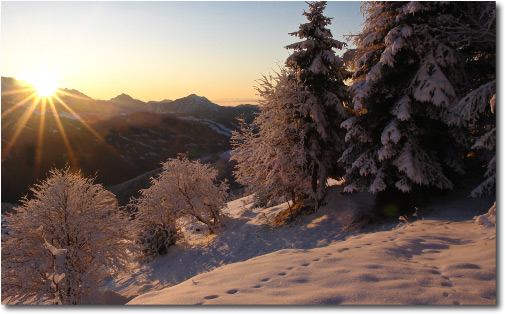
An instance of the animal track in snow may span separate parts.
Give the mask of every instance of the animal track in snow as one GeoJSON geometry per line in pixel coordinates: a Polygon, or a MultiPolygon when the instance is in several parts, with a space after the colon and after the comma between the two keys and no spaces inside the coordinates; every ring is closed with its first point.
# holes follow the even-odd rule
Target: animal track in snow
{"type": "Polygon", "coordinates": [[[238,292],[240,290],[236,289],[232,289],[225,292],[228,294],[234,294],[238,292]]]}
{"type": "Polygon", "coordinates": [[[297,278],[290,280],[291,282],[296,283],[305,283],[309,281],[308,279],[302,278],[297,278]]]}
{"type": "Polygon", "coordinates": [[[218,295],[208,295],[210,296],[205,296],[204,299],[208,300],[215,299],[219,297],[218,295]]]}

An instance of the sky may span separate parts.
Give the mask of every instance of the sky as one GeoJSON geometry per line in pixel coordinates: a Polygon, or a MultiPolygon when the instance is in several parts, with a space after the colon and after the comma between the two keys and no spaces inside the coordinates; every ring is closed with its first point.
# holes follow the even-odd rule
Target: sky
{"type": "MultiPolygon", "coordinates": [[[[109,99],[123,93],[144,101],[182,98],[190,94],[203,96],[220,105],[235,105],[243,103],[254,103],[258,98],[255,88],[257,79],[282,65],[290,52],[283,47],[299,40],[288,34],[298,30],[300,24],[308,21],[302,14],[309,6],[303,1],[260,2],[256,1],[192,2],[186,1],[178,2],[1,2],[1,76],[23,78],[28,73],[46,74],[58,77],[59,87],[75,89],[95,99],[109,99]]],[[[359,33],[363,19],[359,9],[362,2],[350,1],[329,1],[324,14],[333,18],[330,28],[335,39],[344,41],[344,35],[359,33]]]]}

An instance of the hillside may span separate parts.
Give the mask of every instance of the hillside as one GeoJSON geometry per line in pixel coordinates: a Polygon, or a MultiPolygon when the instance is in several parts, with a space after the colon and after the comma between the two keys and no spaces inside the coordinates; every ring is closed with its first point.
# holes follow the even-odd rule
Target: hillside
{"type": "MultiPolygon", "coordinates": [[[[31,94],[31,92],[13,93],[9,92],[28,87],[27,83],[11,78],[2,77],[2,151],[6,152],[19,127],[21,131],[12,149],[2,156],[2,201],[14,203],[29,192],[28,187],[45,178],[47,171],[52,167],[62,168],[67,164],[82,169],[86,176],[97,176],[96,182],[109,186],[116,185],[158,168],[161,162],[175,157],[180,153],[187,153],[189,158],[199,158],[231,149],[229,140],[232,131],[238,128],[236,117],[244,115],[250,122],[259,107],[247,105],[231,109],[213,104],[204,97],[195,96],[203,103],[209,103],[212,108],[225,108],[209,115],[206,109],[195,104],[185,113],[158,113],[145,110],[149,105],[126,94],[122,94],[109,100],[95,100],[74,89],[61,89],[64,93],[59,94],[60,99],[68,106],[61,105],[56,99],[54,104],[59,120],[55,118],[48,105],[45,111],[44,128],[42,132],[42,148],[38,149],[39,129],[41,124],[42,110],[40,105],[34,108],[33,113],[26,120],[26,124],[20,127],[20,122],[32,104],[31,100],[19,106],[15,105],[31,94]],[[64,138],[66,136],[71,152],[67,147],[64,138]],[[60,122],[64,130],[64,135],[59,126],[60,122]],[[76,118],[69,108],[80,117],[76,118]]],[[[184,103],[176,100],[180,104],[184,103]]]]}
{"type": "Polygon", "coordinates": [[[420,209],[421,221],[410,218],[412,225],[395,222],[344,231],[345,227],[364,209],[373,202],[373,195],[366,193],[341,195],[341,186],[332,186],[329,192],[328,204],[317,213],[305,216],[287,227],[272,227],[267,223],[276,213],[285,208],[286,204],[265,209],[251,207],[249,197],[230,202],[226,210],[228,217],[225,228],[215,236],[205,236],[203,232],[193,232],[186,242],[172,248],[167,255],[147,264],[135,266],[132,272],[110,281],[107,288],[123,296],[125,302],[135,296],[128,304],[373,304],[496,304],[496,229],[476,225],[472,217],[487,212],[494,198],[464,199],[469,191],[459,190],[443,200],[433,200],[430,205],[420,209]]]}

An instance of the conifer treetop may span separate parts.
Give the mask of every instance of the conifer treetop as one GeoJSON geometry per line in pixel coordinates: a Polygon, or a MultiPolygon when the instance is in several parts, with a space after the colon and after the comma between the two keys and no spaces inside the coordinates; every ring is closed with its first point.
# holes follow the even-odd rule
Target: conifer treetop
{"type": "Polygon", "coordinates": [[[340,58],[336,56],[332,49],[341,49],[346,45],[345,43],[334,39],[330,29],[326,28],[331,22],[331,18],[323,16],[323,12],[326,6],[326,0],[319,2],[307,2],[310,8],[309,12],[304,11],[303,15],[307,17],[308,23],[301,24],[298,31],[289,34],[302,39],[302,41],[285,46],[285,48],[294,50],[293,54],[286,60],[286,66],[295,70],[300,69],[306,69],[315,74],[326,74],[331,70],[328,68],[341,62],[340,58]]]}

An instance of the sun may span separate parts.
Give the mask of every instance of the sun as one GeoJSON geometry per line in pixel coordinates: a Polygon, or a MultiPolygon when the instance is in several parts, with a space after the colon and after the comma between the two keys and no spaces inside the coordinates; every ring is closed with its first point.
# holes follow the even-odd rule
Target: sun
{"type": "Polygon", "coordinates": [[[43,97],[47,97],[54,96],[54,94],[57,88],[57,85],[53,82],[44,80],[36,83],[38,84],[34,85],[36,91],[39,96],[43,97]]]}
{"type": "Polygon", "coordinates": [[[57,91],[59,85],[56,76],[49,72],[40,72],[36,74],[28,73],[24,73],[21,79],[32,85],[35,92],[38,96],[44,98],[53,97],[57,91]]]}
{"type": "Polygon", "coordinates": [[[57,89],[58,85],[57,81],[52,77],[48,75],[44,75],[46,76],[39,76],[34,78],[33,82],[30,82],[34,87],[37,94],[41,97],[49,97],[54,96],[55,93],[57,89]]]}

